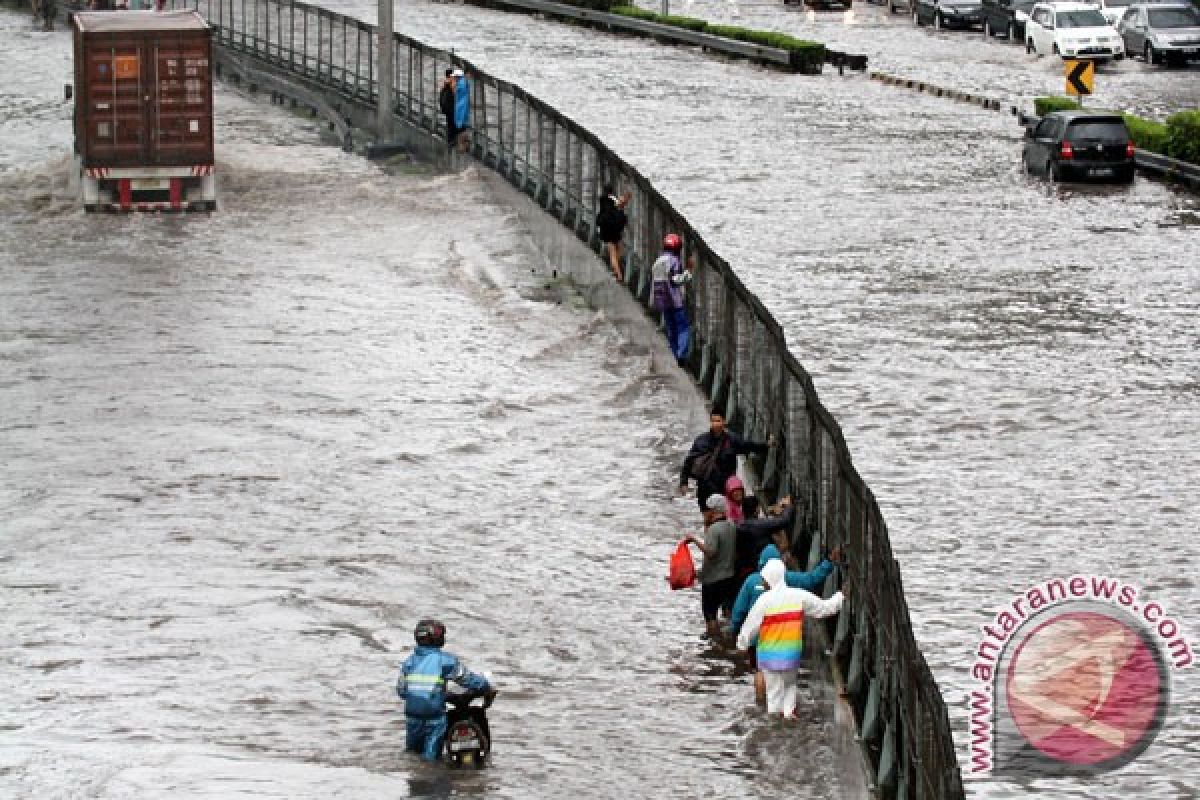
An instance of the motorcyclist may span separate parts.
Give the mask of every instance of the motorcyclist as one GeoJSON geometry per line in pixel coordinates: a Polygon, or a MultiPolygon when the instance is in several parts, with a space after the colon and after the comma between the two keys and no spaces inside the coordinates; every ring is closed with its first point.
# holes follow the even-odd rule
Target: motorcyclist
{"type": "Polygon", "coordinates": [[[429,618],[418,621],[414,633],[417,648],[401,665],[397,685],[397,694],[404,700],[406,720],[406,750],[419,753],[424,761],[439,761],[447,730],[446,689],[448,680],[474,692],[494,691],[485,676],[472,672],[454,655],[443,651],[446,629],[445,624],[429,618]]]}

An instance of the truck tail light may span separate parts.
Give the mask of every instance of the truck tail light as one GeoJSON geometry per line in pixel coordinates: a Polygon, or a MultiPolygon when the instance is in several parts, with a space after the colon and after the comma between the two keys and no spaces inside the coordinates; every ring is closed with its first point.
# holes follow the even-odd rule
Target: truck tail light
{"type": "Polygon", "coordinates": [[[1131,160],[1135,158],[1136,149],[1134,143],[1131,141],[1127,142],[1126,149],[1126,158],[1131,160]]]}
{"type": "Polygon", "coordinates": [[[1074,154],[1072,144],[1068,141],[1064,140],[1061,145],[1059,155],[1060,159],[1067,160],[1073,159],[1074,154]]]}

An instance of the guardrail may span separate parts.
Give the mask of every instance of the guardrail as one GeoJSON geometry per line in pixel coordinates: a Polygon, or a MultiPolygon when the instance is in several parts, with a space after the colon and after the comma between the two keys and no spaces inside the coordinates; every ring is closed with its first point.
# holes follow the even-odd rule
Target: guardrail
{"type": "Polygon", "coordinates": [[[822,63],[828,63],[838,68],[840,75],[846,67],[858,71],[867,69],[867,55],[845,53],[824,47],[819,57],[813,58],[807,54],[745,42],[709,33],[689,30],[683,27],[546,0],[466,0],[466,2],[484,7],[538,13],[603,29],[643,36],[666,42],[699,46],[707,50],[731,56],[745,58],[770,66],[780,67],[796,72],[820,74],[822,63]]]}
{"type": "MultiPolygon", "coordinates": [[[[464,68],[472,82],[471,153],[599,252],[595,230],[596,198],[609,182],[630,189],[627,285],[643,304],[650,302],[650,268],[666,231],[678,232],[697,264],[689,305],[696,339],[688,364],[713,401],[723,406],[732,425],[760,441],[773,432],[780,443],[762,467],[764,496],[794,495],[800,511],[793,548],[812,557],[822,549],[842,544],[851,560],[847,570],[855,588],[830,635],[834,664],[843,676],[846,699],[856,715],[877,795],[888,800],[956,800],[965,796],[945,704],[914,638],[900,575],[877,502],[853,466],[840,427],[820,401],[810,376],[787,348],[782,327],[732,269],[651,183],[586,129],[520,87],[490,75],[463,59],[396,33],[394,73],[398,79],[392,102],[396,118],[433,137],[442,129],[436,98],[445,68],[464,68]]],[[[189,0],[214,25],[216,45],[286,73],[288,77],[336,95],[342,101],[369,107],[377,97],[374,75],[375,26],[295,0],[189,0]]]]}
{"type": "MultiPolygon", "coordinates": [[[[803,65],[795,62],[787,50],[748,43],[651,21],[543,0],[466,0],[471,4],[491,8],[540,13],[562,19],[566,19],[606,29],[636,34],[674,43],[697,46],[727,55],[750,59],[769,65],[798,71],[803,69],[803,65]]],[[[820,72],[819,61],[815,71],[820,72]]]]}
{"type": "MultiPolygon", "coordinates": [[[[892,75],[878,71],[871,71],[868,76],[885,84],[970,103],[989,110],[1004,111],[1020,118],[1025,116],[1016,105],[1003,103],[999,100],[982,95],[942,87],[919,80],[892,75]]],[[[1135,155],[1135,165],[1139,171],[1162,179],[1179,183],[1195,191],[1200,191],[1200,165],[1190,163],[1149,151],[1138,149],[1135,155]]]]}

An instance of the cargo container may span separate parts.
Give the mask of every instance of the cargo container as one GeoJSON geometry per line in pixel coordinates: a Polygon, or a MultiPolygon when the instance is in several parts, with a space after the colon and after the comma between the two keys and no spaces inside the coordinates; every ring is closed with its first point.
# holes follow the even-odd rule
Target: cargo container
{"type": "Polygon", "coordinates": [[[114,11],[110,12],[80,12],[73,15],[75,83],[75,143],[85,209],[90,210],[214,210],[216,203],[214,152],[211,29],[196,11],[114,11]]]}

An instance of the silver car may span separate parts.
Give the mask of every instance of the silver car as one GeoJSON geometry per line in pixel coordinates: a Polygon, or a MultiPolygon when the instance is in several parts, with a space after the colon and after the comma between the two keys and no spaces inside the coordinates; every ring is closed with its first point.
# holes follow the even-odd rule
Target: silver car
{"type": "Polygon", "coordinates": [[[1200,58],[1200,11],[1190,3],[1139,3],[1129,7],[1118,25],[1127,53],[1142,55],[1147,63],[1178,62],[1200,58]]]}

